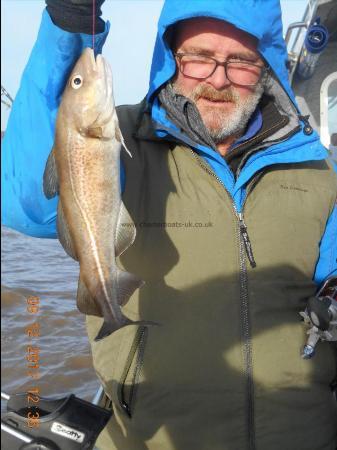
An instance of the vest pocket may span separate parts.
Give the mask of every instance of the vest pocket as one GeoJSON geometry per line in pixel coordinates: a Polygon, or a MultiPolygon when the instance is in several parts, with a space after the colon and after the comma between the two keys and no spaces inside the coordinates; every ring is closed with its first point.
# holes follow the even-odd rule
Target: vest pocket
{"type": "Polygon", "coordinates": [[[138,386],[139,378],[143,365],[146,342],[148,333],[148,330],[146,326],[142,326],[138,328],[131,346],[118,386],[118,398],[119,404],[123,411],[131,418],[134,410],[135,399],[138,386]]]}

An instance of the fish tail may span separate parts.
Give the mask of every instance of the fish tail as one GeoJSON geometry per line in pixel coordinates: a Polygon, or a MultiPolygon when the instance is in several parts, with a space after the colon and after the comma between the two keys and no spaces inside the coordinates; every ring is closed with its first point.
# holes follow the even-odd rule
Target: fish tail
{"type": "Polygon", "coordinates": [[[154,325],[154,322],[144,321],[133,321],[122,314],[121,308],[129,299],[136,290],[145,283],[135,275],[117,268],[116,269],[115,276],[107,283],[104,291],[100,282],[94,282],[93,277],[89,280],[80,272],[77,295],[77,306],[80,311],[85,314],[94,315],[104,317],[104,322],[94,341],[103,339],[122,327],[129,325],[137,325],[141,326],[154,325]]]}
{"type": "Polygon", "coordinates": [[[110,322],[104,321],[104,322],[97,335],[94,340],[97,341],[98,341],[108,336],[121,327],[115,322],[110,322]]]}
{"type": "Polygon", "coordinates": [[[114,279],[115,287],[115,292],[117,304],[114,306],[118,308],[117,312],[111,304],[113,311],[114,309],[114,319],[108,311],[104,315],[104,322],[100,330],[95,339],[95,342],[108,336],[118,329],[128,325],[135,325],[144,324],[141,322],[136,322],[124,316],[121,310],[121,306],[125,305],[125,304],[136,290],[145,283],[135,275],[117,268],[114,279]]]}
{"type": "Polygon", "coordinates": [[[94,340],[98,341],[110,335],[115,331],[125,326],[131,325],[144,326],[149,326],[158,325],[160,324],[152,321],[133,321],[127,317],[123,316],[123,322],[120,326],[116,322],[112,322],[104,321],[104,322],[102,326],[94,340]]]}

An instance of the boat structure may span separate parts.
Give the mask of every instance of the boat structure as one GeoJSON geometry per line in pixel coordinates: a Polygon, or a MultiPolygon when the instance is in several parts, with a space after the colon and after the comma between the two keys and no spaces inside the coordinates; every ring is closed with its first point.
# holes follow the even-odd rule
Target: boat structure
{"type": "Polygon", "coordinates": [[[3,125],[2,121],[4,117],[4,122],[7,120],[11,107],[13,103],[13,99],[3,85],[1,85],[1,119],[2,117],[1,124],[1,140],[4,135],[5,123],[3,125]]]}
{"type": "Polygon", "coordinates": [[[322,144],[328,149],[333,160],[337,162],[337,0],[309,0],[302,21],[290,24],[286,32],[285,39],[287,44],[289,77],[298,105],[303,116],[309,116],[310,125],[319,133],[322,144]]]}

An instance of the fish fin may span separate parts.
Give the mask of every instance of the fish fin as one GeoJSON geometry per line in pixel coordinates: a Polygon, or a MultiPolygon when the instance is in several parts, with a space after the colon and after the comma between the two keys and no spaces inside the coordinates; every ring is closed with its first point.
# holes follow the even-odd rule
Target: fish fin
{"type": "Polygon", "coordinates": [[[45,195],[48,200],[58,195],[59,191],[59,185],[56,164],[54,152],[54,147],[49,155],[47,160],[43,177],[43,190],[45,195]]]}
{"type": "Polygon", "coordinates": [[[139,288],[144,285],[144,281],[140,279],[136,276],[128,272],[121,270],[117,268],[117,298],[118,304],[122,306],[126,304],[126,303],[134,292],[139,288]]]}
{"type": "Polygon", "coordinates": [[[113,121],[109,120],[107,123],[96,126],[95,125],[88,128],[86,130],[88,136],[105,140],[116,139],[120,142],[117,136],[118,135],[119,137],[118,125],[118,121],[116,127],[115,121],[113,121]]]}
{"type": "Polygon", "coordinates": [[[87,132],[88,136],[95,138],[102,138],[103,136],[103,128],[100,126],[96,127],[92,127],[87,129],[87,132]]]}
{"type": "MultiPolygon", "coordinates": [[[[80,312],[85,314],[94,315],[102,317],[105,316],[109,308],[104,312],[106,302],[105,297],[101,304],[100,300],[104,296],[98,287],[94,296],[92,295],[86,285],[80,273],[77,294],[77,306],[80,312]]],[[[117,305],[124,305],[134,292],[138,288],[142,286],[144,282],[134,275],[128,272],[123,271],[117,268],[117,277],[116,281],[117,287],[117,305]]],[[[128,320],[122,316],[124,315],[117,314],[122,318],[122,323],[128,320]]],[[[124,325],[118,325],[117,328],[119,328],[124,325]]],[[[121,319],[117,319],[119,323],[121,319]]]]}
{"type": "Polygon", "coordinates": [[[124,140],[122,136],[122,143],[121,141],[122,145],[122,149],[124,149],[128,154],[132,159],[132,155],[129,149],[127,148],[124,140]]]}
{"type": "Polygon", "coordinates": [[[80,276],[78,281],[77,300],[77,306],[80,312],[89,315],[93,315],[103,317],[102,311],[99,305],[94,300],[80,276]]]}
{"type": "Polygon", "coordinates": [[[59,201],[58,205],[57,222],[57,232],[58,238],[62,246],[68,255],[74,259],[74,260],[78,260],[78,258],[71,238],[66,220],[64,214],[61,202],[59,201]]]}
{"type": "Polygon", "coordinates": [[[136,235],[136,229],[132,220],[130,216],[123,203],[121,202],[118,220],[117,222],[115,242],[115,252],[116,256],[120,255],[128,248],[132,245],[135,239],[136,235]]]}
{"type": "Polygon", "coordinates": [[[103,324],[94,340],[98,341],[108,336],[114,332],[115,331],[125,326],[131,325],[146,326],[159,326],[160,324],[155,322],[149,321],[133,321],[124,316],[123,317],[123,321],[121,325],[120,325],[106,321],[105,320],[103,324]]]}
{"type": "Polygon", "coordinates": [[[117,115],[116,113],[115,120],[115,136],[118,142],[119,141],[122,145],[123,149],[128,153],[131,158],[132,158],[132,155],[130,151],[127,147],[121,131],[119,125],[117,115]]]}
{"type": "Polygon", "coordinates": [[[110,127],[107,124],[106,126],[102,126],[92,127],[87,129],[87,135],[94,138],[97,138],[105,140],[109,140],[114,138],[114,130],[110,127]]]}

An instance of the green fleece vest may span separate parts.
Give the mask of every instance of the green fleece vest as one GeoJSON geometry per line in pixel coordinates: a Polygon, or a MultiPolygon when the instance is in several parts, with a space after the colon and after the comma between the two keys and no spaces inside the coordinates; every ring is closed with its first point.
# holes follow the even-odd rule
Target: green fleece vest
{"type": "Polygon", "coordinates": [[[243,212],[256,264],[253,269],[248,261],[238,219],[231,198],[209,167],[190,148],[134,135],[139,127],[139,107],[125,107],[118,110],[122,131],[133,158],[125,156],[126,184],[123,200],[137,228],[136,242],[120,257],[119,266],[143,279],[146,284],[131,297],[122,311],[132,319],[155,321],[158,325],[143,327],[135,325],[127,326],[98,342],[93,341],[102,323],[100,318],[88,316],[88,329],[96,372],[113,404],[114,415],[97,442],[98,449],[106,450],[337,450],[337,409],[329,385],[336,376],[337,352],[334,344],[319,343],[316,356],[311,360],[303,360],[299,354],[306,340],[306,330],[298,312],[305,309],[307,298],[316,292],[312,279],[319,253],[319,243],[336,199],[336,176],[325,161],[270,166],[250,181],[243,212]]]}

